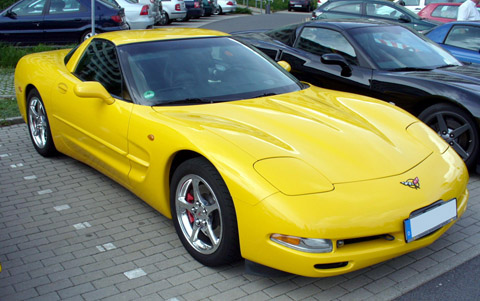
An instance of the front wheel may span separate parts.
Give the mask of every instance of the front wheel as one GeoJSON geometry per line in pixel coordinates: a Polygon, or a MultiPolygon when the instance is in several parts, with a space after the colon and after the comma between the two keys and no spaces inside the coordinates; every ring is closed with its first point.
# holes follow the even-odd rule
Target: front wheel
{"type": "Polygon", "coordinates": [[[215,15],[220,15],[222,14],[222,10],[220,6],[218,5],[217,5],[214,10],[213,13],[215,15]]]}
{"type": "Polygon", "coordinates": [[[47,157],[52,156],[56,154],[56,149],[54,145],[51,133],[48,119],[44,104],[41,98],[39,93],[36,89],[32,89],[28,94],[27,99],[27,119],[30,137],[37,152],[42,156],[47,157]]]}
{"type": "Polygon", "coordinates": [[[231,263],[240,259],[237,222],[235,210],[232,199],[226,185],[215,167],[205,159],[200,157],[185,161],[176,170],[172,178],[170,189],[171,194],[170,199],[171,211],[174,225],[177,233],[183,245],[193,258],[207,266],[217,266],[231,263]]]}
{"type": "Polygon", "coordinates": [[[469,169],[473,168],[475,165],[477,160],[479,149],[479,137],[477,127],[472,117],[466,112],[459,108],[449,104],[436,104],[425,109],[419,116],[421,120],[437,132],[460,156],[462,158],[469,169]]]}

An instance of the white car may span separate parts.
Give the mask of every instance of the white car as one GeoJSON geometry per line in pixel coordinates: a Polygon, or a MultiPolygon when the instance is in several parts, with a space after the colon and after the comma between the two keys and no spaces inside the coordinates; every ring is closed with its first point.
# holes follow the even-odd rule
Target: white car
{"type": "Polygon", "coordinates": [[[148,5],[150,6],[150,8],[149,12],[153,15],[154,19],[154,24],[161,23],[162,13],[162,4],[161,0],[138,0],[138,3],[148,5]]]}
{"type": "Polygon", "coordinates": [[[187,14],[187,10],[185,4],[183,0],[162,0],[162,6],[165,16],[165,24],[169,24],[173,21],[177,19],[181,19],[185,18],[187,14]]]}
{"type": "Polygon", "coordinates": [[[154,23],[155,23],[154,16],[150,11],[150,5],[146,4],[141,4],[133,0],[105,0],[105,1],[116,4],[118,6],[124,8],[126,22],[130,29],[144,29],[153,27],[154,23]]]}
{"type": "Polygon", "coordinates": [[[214,11],[214,14],[220,14],[233,12],[235,11],[237,7],[237,3],[236,0],[217,0],[217,7],[218,9],[214,11]]]}

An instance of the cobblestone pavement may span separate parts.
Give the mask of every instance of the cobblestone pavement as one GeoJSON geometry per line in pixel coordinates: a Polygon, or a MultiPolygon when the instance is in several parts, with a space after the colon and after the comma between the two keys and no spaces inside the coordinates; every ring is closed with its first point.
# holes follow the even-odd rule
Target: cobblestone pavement
{"type": "Polygon", "coordinates": [[[14,85],[14,73],[12,72],[5,72],[0,70],[0,98],[14,97],[15,96],[14,85]]]}
{"type": "Polygon", "coordinates": [[[428,247],[372,267],[341,276],[319,279],[294,276],[271,277],[250,275],[244,271],[244,262],[220,268],[204,267],[189,256],[177,238],[172,223],[125,189],[91,168],[65,156],[48,159],[38,155],[31,144],[25,123],[0,128],[0,261],[4,270],[0,273],[0,300],[201,300],[304,300],[390,300],[480,254],[480,176],[472,176],[469,185],[471,196],[466,214],[435,243],[428,247]]]}

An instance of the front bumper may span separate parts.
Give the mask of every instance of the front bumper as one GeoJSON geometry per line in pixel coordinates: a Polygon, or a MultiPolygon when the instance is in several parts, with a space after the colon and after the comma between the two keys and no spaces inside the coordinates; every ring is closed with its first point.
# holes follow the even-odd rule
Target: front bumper
{"type": "Polygon", "coordinates": [[[409,243],[405,241],[403,221],[408,218],[412,212],[440,200],[449,200],[457,197],[457,210],[458,218],[465,212],[469,194],[467,189],[468,173],[462,161],[452,149],[448,149],[443,155],[433,153],[423,162],[404,174],[386,178],[354,183],[336,184],[333,192],[296,196],[287,196],[280,193],[276,193],[254,206],[236,203],[242,256],[251,261],[286,272],[311,277],[322,277],[333,276],[357,270],[401,255],[429,245],[441,236],[454,222],[450,223],[429,235],[409,243]],[[310,238],[330,239],[334,245],[331,253],[307,253],[285,247],[270,240],[270,235],[275,233],[310,238]],[[399,184],[409,178],[419,176],[422,188],[416,189],[399,184]],[[342,246],[337,245],[338,241],[349,242],[342,246]]]}

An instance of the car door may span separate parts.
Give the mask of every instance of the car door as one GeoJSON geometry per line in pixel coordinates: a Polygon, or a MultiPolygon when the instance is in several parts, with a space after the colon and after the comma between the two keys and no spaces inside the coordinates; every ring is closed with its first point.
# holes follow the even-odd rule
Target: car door
{"type": "Polygon", "coordinates": [[[82,33],[86,26],[89,26],[91,22],[91,15],[90,8],[87,7],[78,0],[51,0],[45,16],[44,25],[44,32],[45,40],[53,43],[78,42],[82,33]]]}
{"type": "Polygon", "coordinates": [[[304,27],[299,34],[294,44],[294,50],[284,50],[276,60],[284,60],[290,63],[292,68],[292,74],[301,80],[311,83],[315,85],[331,89],[358,93],[368,95],[370,94],[370,81],[372,73],[372,69],[360,66],[357,54],[353,47],[341,32],[332,29],[320,27],[304,27]],[[342,74],[342,68],[337,64],[327,64],[322,61],[321,57],[326,54],[339,54],[345,59],[351,70],[351,75],[342,74]]]}
{"type": "Polygon", "coordinates": [[[52,91],[53,115],[57,132],[61,133],[61,137],[55,137],[67,146],[69,155],[85,162],[123,184],[128,183],[127,177],[130,170],[130,164],[127,158],[127,134],[130,117],[133,105],[125,91],[115,46],[108,41],[100,39],[94,39],[86,49],[75,68],[73,74],[66,74],[58,78],[52,91]],[[90,97],[79,97],[75,90],[77,85],[86,81],[96,81],[102,84],[107,91],[113,96],[114,102],[108,103],[100,98],[90,97]]]}
{"type": "Polygon", "coordinates": [[[332,2],[321,11],[317,13],[319,19],[329,19],[350,18],[357,18],[361,17],[362,13],[362,1],[357,1],[347,2],[339,1],[337,2],[332,2]]]}
{"type": "Polygon", "coordinates": [[[25,0],[17,3],[16,5],[0,14],[0,40],[8,42],[21,42],[31,44],[42,42],[44,38],[43,31],[43,27],[44,13],[47,0],[25,0]]]}

